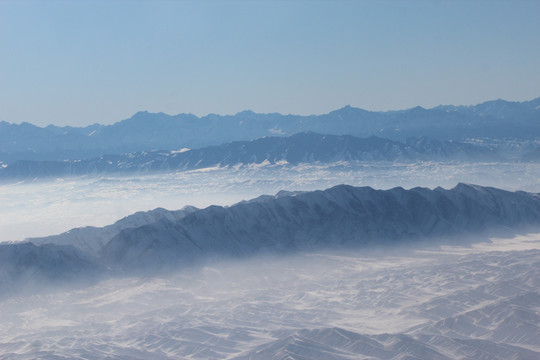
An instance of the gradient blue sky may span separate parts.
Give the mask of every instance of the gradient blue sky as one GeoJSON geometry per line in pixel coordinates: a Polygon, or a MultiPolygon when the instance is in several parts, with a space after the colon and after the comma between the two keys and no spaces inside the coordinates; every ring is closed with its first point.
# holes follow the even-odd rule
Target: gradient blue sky
{"type": "Polygon", "coordinates": [[[231,114],[244,110],[301,114],[324,114],[347,104],[371,110],[401,109],[416,106],[431,107],[441,104],[468,105],[499,98],[516,101],[529,100],[540,96],[540,1],[153,1],[0,1],[0,120],[16,123],[26,121],[42,126],[49,124],[81,126],[96,122],[108,124],[127,118],[141,110],[166,113],[231,114]]]}

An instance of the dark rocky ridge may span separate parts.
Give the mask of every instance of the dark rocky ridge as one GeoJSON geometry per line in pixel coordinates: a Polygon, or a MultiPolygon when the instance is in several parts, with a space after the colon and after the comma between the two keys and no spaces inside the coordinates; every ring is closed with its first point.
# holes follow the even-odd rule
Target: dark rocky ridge
{"type": "MultiPolygon", "coordinates": [[[[275,196],[265,196],[228,207],[212,206],[201,210],[191,209],[170,215],[162,209],[152,214],[152,222],[140,215],[132,219],[143,219],[140,226],[133,222],[127,227],[121,227],[92,244],[86,244],[93,238],[83,236],[84,228],[73,231],[74,237],[49,237],[50,243],[39,242],[39,246],[27,243],[4,244],[0,246],[0,288],[8,289],[23,281],[56,282],[95,276],[110,276],[116,274],[147,274],[187,266],[199,261],[207,261],[213,258],[242,258],[265,253],[283,254],[330,249],[362,248],[373,245],[389,247],[421,240],[443,238],[448,242],[471,235],[477,235],[494,228],[504,228],[509,234],[540,225],[540,195],[522,192],[510,192],[493,188],[460,184],[449,190],[438,188],[432,190],[425,188],[377,190],[367,187],[338,186],[322,191],[289,193],[283,192],[275,196]]],[[[95,234],[96,228],[88,228],[95,234]]]]}

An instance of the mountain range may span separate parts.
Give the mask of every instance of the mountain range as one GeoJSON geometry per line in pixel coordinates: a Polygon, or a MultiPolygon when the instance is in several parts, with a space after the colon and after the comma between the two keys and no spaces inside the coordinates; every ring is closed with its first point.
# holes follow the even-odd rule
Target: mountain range
{"type": "Polygon", "coordinates": [[[265,137],[250,141],[238,141],[216,146],[190,150],[186,148],[179,151],[153,151],[133,153],[122,155],[104,155],[96,158],[83,160],[43,161],[19,160],[0,168],[0,181],[103,174],[110,173],[129,173],[155,171],[188,170],[207,167],[255,164],[268,164],[285,163],[289,164],[312,163],[329,163],[355,161],[396,161],[405,162],[428,161],[497,161],[504,158],[492,149],[455,141],[445,141],[423,138],[410,138],[405,142],[394,141],[373,136],[364,139],[346,135],[323,135],[310,132],[296,134],[289,137],[265,137]]]}
{"type": "Polygon", "coordinates": [[[310,131],[330,135],[351,135],[359,137],[377,136],[402,141],[410,137],[424,137],[442,140],[462,141],[468,139],[502,139],[533,140],[540,137],[540,97],[531,101],[517,102],[495,100],[472,106],[441,106],[430,109],[418,107],[406,110],[382,112],[374,112],[348,106],[323,115],[282,115],[277,113],[259,114],[250,111],[224,116],[212,114],[202,117],[189,114],[169,115],[162,113],[139,112],[130,118],[111,125],[96,124],[85,127],[60,127],[52,125],[42,128],[29,123],[11,124],[4,121],[0,122],[0,161],[7,164],[17,160],[48,160],[87,159],[106,154],[121,154],[161,149],[165,150],[192,149],[218,145],[235,141],[248,141],[267,136],[290,136],[300,132],[310,131]]]}
{"type": "Polygon", "coordinates": [[[88,228],[75,229],[60,235],[22,243],[0,244],[0,289],[16,289],[19,284],[40,284],[52,281],[59,282],[80,277],[90,278],[122,274],[146,274],[184,267],[216,258],[244,258],[266,253],[283,254],[329,249],[364,248],[370,246],[393,246],[421,240],[448,241],[495,229],[509,233],[540,225],[540,195],[522,192],[510,192],[494,188],[460,184],[449,190],[438,188],[431,190],[426,188],[375,190],[369,187],[356,187],[341,185],[323,191],[305,192],[281,192],[273,196],[263,196],[228,207],[213,206],[203,209],[188,208],[171,213],[162,209],[147,214],[138,213],[104,229],[88,228]]]}

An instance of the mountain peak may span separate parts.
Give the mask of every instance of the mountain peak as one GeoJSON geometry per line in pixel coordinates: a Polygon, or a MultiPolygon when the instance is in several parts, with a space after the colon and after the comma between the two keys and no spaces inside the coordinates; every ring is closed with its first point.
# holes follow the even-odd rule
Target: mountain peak
{"type": "Polygon", "coordinates": [[[416,106],[408,110],[410,112],[423,112],[427,110],[424,107],[420,106],[416,106]]]}
{"type": "Polygon", "coordinates": [[[344,116],[342,115],[351,116],[356,116],[368,114],[371,112],[360,108],[357,108],[350,105],[345,105],[345,106],[339,109],[330,112],[328,115],[333,115],[344,116]]]}
{"type": "Polygon", "coordinates": [[[237,113],[233,116],[238,116],[243,117],[256,115],[257,114],[253,111],[248,109],[249,110],[244,110],[237,113]]]}

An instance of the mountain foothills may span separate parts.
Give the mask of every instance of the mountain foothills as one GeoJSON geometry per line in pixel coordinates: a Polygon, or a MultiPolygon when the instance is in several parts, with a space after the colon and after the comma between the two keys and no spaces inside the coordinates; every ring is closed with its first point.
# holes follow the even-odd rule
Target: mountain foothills
{"type": "Polygon", "coordinates": [[[119,173],[186,170],[220,166],[220,167],[253,164],[274,164],[327,163],[365,161],[395,161],[404,162],[429,161],[499,161],[503,159],[497,152],[489,148],[453,141],[445,141],[423,138],[410,138],[404,143],[376,137],[359,138],[348,135],[324,135],[313,133],[301,133],[286,137],[267,137],[249,141],[240,141],[195,150],[185,149],[178,151],[153,151],[133,153],[122,155],[106,155],[86,160],[40,161],[20,160],[0,168],[0,181],[18,180],[53,177],[62,177],[119,173]]]}
{"type": "Polygon", "coordinates": [[[48,359],[97,359],[238,360],[242,359],[305,360],[312,359],[345,360],[359,359],[402,360],[424,359],[451,360],[537,360],[540,356],[540,275],[538,239],[536,235],[479,243],[472,246],[450,246],[439,249],[398,250],[373,253],[358,251],[258,258],[244,261],[227,261],[211,263],[196,269],[155,277],[124,277],[100,282],[92,286],[29,296],[18,296],[0,303],[1,323],[0,358],[21,360],[48,359]]]}
{"type": "Polygon", "coordinates": [[[24,243],[0,244],[0,287],[4,296],[12,290],[20,290],[20,285],[55,283],[88,280],[118,275],[150,274],[184,267],[218,258],[246,258],[259,254],[287,254],[328,249],[332,250],[376,246],[393,246],[428,240],[454,241],[491,230],[502,229],[508,234],[540,225],[540,195],[522,192],[510,192],[493,188],[460,184],[449,190],[438,188],[432,190],[425,188],[378,190],[367,187],[337,186],[324,191],[304,192],[281,192],[274,196],[263,196],[228,207],[213,206],[203,209],[187,208],[172,213],[159,208],[149,213],[137,213],[105,228],[79,228],[57,236],[32,240],[24,243]]]}
{"type": "Polygon", "coordinates": [[[248,141],[267,136],[289,136],[302,132],[313,132],[329,135],[350,135],[362,138],[376,136],[404,142],[409,137],[423,137],[441,140],[468,141],[474,139],[478,144],[499,145],[504,149],[507,142],[513,140],[510,147],[520,155],[538,148],[537,139],[540,135],[540,97],[531,101],[519,102],[510,102],[502,100],[489,101],[475,106],[441,106],[430,109],[418,107],[402,111],[373,112],[347,106],[327,114],[307,116],[272,114],[257,114],[250,111],[244,111],[232,116],[208,115],[200,118],[190,114],[170,115],[159,113],[139,112],[129,119],[110,125],[95,124],[82,128],[49,126],[42,128],[29,123],[15,124],[0,121],[0,160],[4,165],[19,160],[41,160],[90,159],[105,154],[122,154],[153,150],[198,149],[238,141],[248,141]]]}

